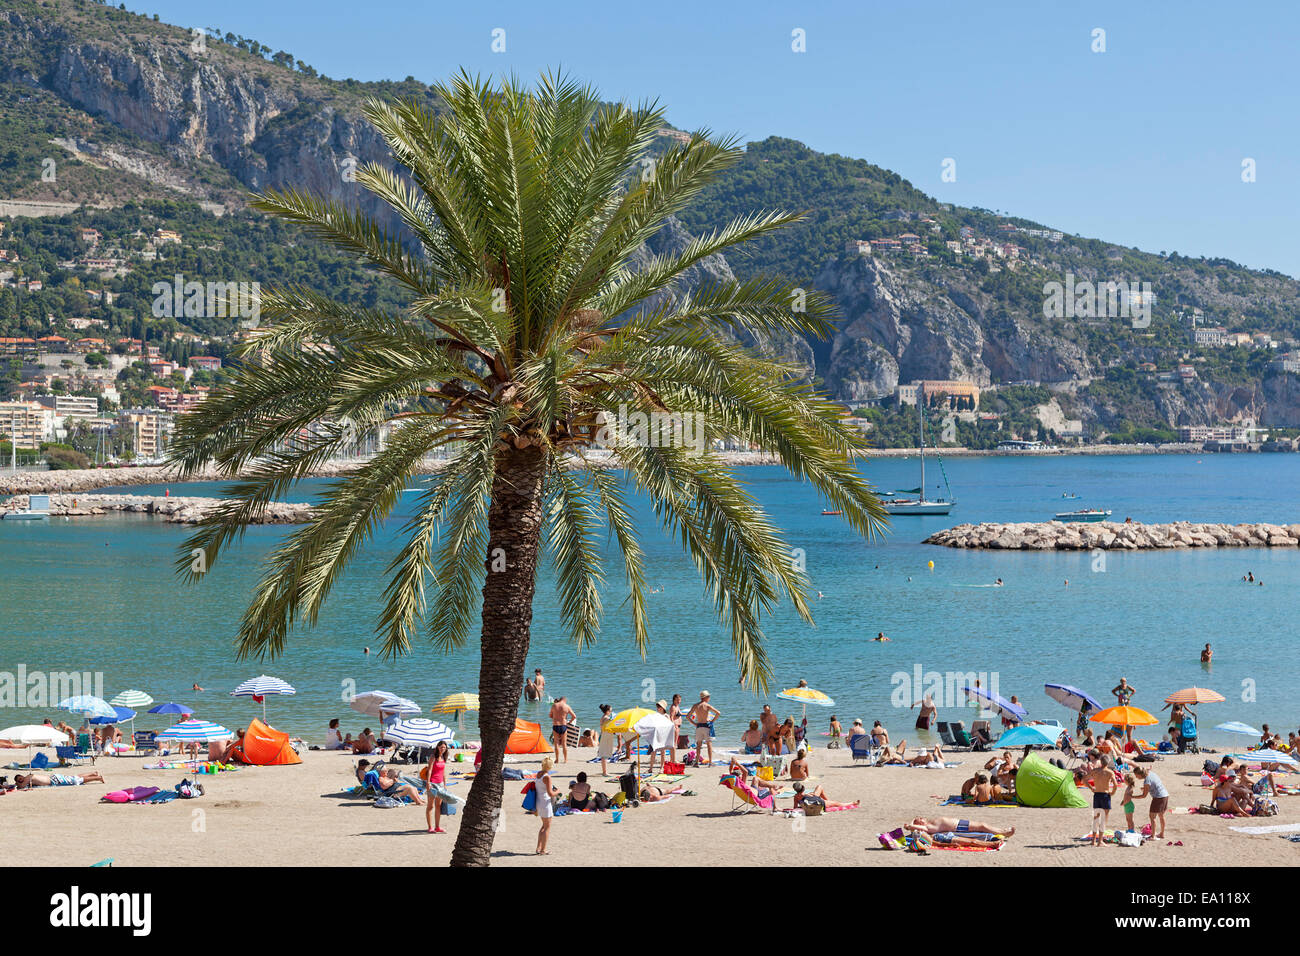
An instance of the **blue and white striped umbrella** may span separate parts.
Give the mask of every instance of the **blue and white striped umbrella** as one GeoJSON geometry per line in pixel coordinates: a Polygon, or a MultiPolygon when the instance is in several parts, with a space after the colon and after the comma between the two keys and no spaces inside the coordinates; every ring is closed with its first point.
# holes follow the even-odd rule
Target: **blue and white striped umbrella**
{"type": "Polygon", "coordinates": [[[86,718],[105,717],[116,717],[116,712],[112,706],[101,698],[91,695],[80,695],[60,701],[57,706],[61,709],[80,715],[86,718]]]}
{"type": "Polygon", "coordinates": [[[1279,763],[1291,765],[1297,765],[1296,759],[1289,754],[1273,749],[1264,749],[1242,753],[1231,753],[1232,758],[1250,763],[1279,763]]]}
{"type": "Polygon", "coordinates": [[[296,694],[296,690],[286,682],[281,679],[265,675],[261,675],[241,683],[235,690],[231,692],[231,696],[260,698],[263,706],[263,720],[265,723],[266,713],[265,697],[273,695],[278,696],[287,696],[296,694]]]}
{"type": "Polygon", "coordinates": [[[111,706],[132,708],[138,710],[149,706],[154,703],[154,699],[142,691],[134,689],[129,689],[120,693],[109,701],[111,706]]]}
{"type": "Polygon", "coordinates": [[[155,739],[194,743],[228,739],[234,736],[232,732],[217,724],[202,720],[186,720],[178,723],[156,735],[155,739]]]}
{"type": "Polygon", "coordinates": [[[451,742],[454,736],[453,731],[442,723],[426,718],[414,718],[395,722],[383,732],[385,738],[407,746],[423,748],[430,748],[443,740],[451,742]]]}

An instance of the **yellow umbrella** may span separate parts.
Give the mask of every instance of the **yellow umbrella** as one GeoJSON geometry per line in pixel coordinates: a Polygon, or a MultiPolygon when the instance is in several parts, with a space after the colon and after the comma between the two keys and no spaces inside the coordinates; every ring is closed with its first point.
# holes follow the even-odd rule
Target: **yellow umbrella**
{"type": "Polygon", "coordinates": [[[480,699],[478,694],[461,692],[448,695],[440,700],[430,708],[430,712],[436,714],[455,714],[461,735],[464,736],[464,712],[469,711],[480,711],[480,699]]]}
{"type": "MultiPolygon", "coordinates": [[[[658,713],[645,708],[635,707],[618,713],[605,725],[602,732],[613,733],[619,735],[628,734],[639,737],[639,732],[635,730],[635,724],[646,716],[658,713]]],[[[638,781],[640,777],[640,745],[637,746],[636,769],[638,781]]]]}
{"type": "Polygon", "coordinates": [[[605,725],[604,730],[616,734],[637,734],[633,726],[644,717],[658,712],[636,707],[618,713],[605,725]]]}
{"type": "Polygon", "coordinates": [[[1160,723],[1159,719],[1142,709],[1131,706],[1124,705],[1109,707],[1091,716],[1091,720],[1096,723],[1127,727],[1136,726],[1154,725],[1160,723]]]}
{"type": "Polygon", "coordinates": [[[1164,699],[1166,703],[1175,704],[1195,704],[1225,702],[1224,696],[1212,690],[1198,687],[1190,687],[1175,692],[1164,699]]]}

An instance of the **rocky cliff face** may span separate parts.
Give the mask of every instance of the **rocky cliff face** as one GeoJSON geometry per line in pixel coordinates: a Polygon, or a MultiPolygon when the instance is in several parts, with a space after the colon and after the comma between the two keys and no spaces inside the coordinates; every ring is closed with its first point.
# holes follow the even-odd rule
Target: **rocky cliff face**
{"type": "Polygon", "coordinates": [[[846,255],[830,261],[817,278],[816,285],[837,297],[843,316],[839,331],[819,366],[833,395],[848,400],[873,399],[892,393],[898,383],[921,379],[962,379],[985,385],[995,381],[1026,379],[1059,380],[1087,373],[1087,361],[1072,342],[1051,340],[1013,318],[997,314],[985,295],[961,282],[959,276],[937,273],[929,280],[911,270],[905,275],[879,257],[846,255]]]}
{"type": "Polygon", "coordinates": [[[196,50],[186,38],[146,35],[126,44],[79,40],[57,24],[11,12],[0,14],[0,48],[22,49],[36,69],[0,65],[0,76],[47,87],[73,106],[145,140],[163,145],[179,165],[201,158],[220,164],[251,190],[293,186],[345,202],[363,198],[363,207],[376,214],[382,210],[349,177],[356,165],[388,156],[381,137],[357,112],[341,111],[327,94],[280,68],[268,65],[265,70],[240,68],[234,55],[212,40],[196,50]]]}

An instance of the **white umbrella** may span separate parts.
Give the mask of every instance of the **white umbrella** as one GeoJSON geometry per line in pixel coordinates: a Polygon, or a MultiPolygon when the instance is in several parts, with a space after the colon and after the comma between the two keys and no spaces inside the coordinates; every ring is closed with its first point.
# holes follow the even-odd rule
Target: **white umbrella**
{"type": "Polygon", "coordinates": [[[66,734],[48,725],[18,725],[0,730],[0,739],[10,740],[14,742],[27,745],[29,749],[29,767],[33,756],[32,749],[37,746],[53,746],[65,744],[69,741],[66,734]]]}
{"type": "Polygon", "coordinates": [[[102,717],[111,718],[117,716],[113,706],[101,698],[91,695],[80,695],[62,700],[57,704],[58,708],[80,715],[87,719],[102,717]]]}
{"type": "Polygon", "coordinates": [[[241,683],[230,695],[237,697],[253,697],[261,700],[263,708],[263,724],[266,720],[266,708],[265,697],[270,695],[281,696],[287,696],[296,694],[296,689],[281,679],[265,675],[261,675],[241,683]]]}
{"type": "Polygon", "coordinates": [[[392,716],[402,717],[415,715],[421,712],[421,708],[412,701],[387,691],[371,691],[353,697],[349,704],[350,708],[366,715],[382,719],[392,716]]]}

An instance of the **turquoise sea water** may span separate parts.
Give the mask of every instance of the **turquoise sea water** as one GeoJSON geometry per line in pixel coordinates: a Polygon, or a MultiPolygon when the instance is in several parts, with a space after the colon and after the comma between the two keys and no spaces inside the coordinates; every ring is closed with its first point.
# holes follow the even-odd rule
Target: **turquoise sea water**
{"type": "MultiPolygon", "coordinates": [[[[950,518],[897,517],[884,537],[868,544],[854,537],[839,518],[823,516],[815,493],[774,467],[741,469],[752,492],[803,555],[814,589],[815,626],[806,625],[785,607],[766,624],[777,689],[805,680],[834,697],[841,721],[881,719],[897,738],[910,735],[912,691],[896,674],[984,672],[1006,697],[1016,693],[1033,716],[1072,721],[1072,715],[1042,694],[1046,680],[1077,684],[1107,703],[1121,674],[1139,690],[1134,703],[1156,713],[1166,693],[1193,684],[1215,688],[1228,702],[1201,708],[1203,738],[1217,745],[1241,745],[1247,740],[1212,733],[1210,726],[1229,719],[1293,729],[1300,724],[1300,671],[1295,662],[1300,566],[1297,549],[1107,553],[1103,569],[1086,553],[962,552],[919,544],[931,531],[966,521],[1046,520],[1065,507],[1103,507],[1138,521],[1299,522],[1300,458],[1288,455],[974,458],[944,462],[959,504],[950,518]],[[1216,649],[1212,667],[1198,663],[1206,640],[1216,649]],[[1248,570],[1265,586],[1242,583],[1248,570]],[[868,641],[882,630],[890,643],[868,641]]],[[[171,568],[186,529],[139,516],[0,523],[0,671],[102,671],[106,697],[128,687],[189,704],[203,717],[240,727],[261,708],[227,694],[243,679],[265,672],[290,680],[298,696],[267,700],[271,723],[318,741],[330,716],[355,733],[365,721],[343,703],[350,692],[388,688],[426,705],[448,692],[477,689],[476,645],[446,655],[425,644],[400,661],[367,658],[385,567],[397,547],[398,513],[338,585],[317,628],[296,633],[285,656],[272,662],[236,661],[232,636],[257,579],[257,564],[286,530],[258,527],[198,585],[182,585],[171,568]]],[[[643,513],[652,594],[652,647],[643,662],[632,645],[616,564],[609,564],[605,625],[598,645],[580,654],[563,638],[548,570],[540,583],[529,667],[543,667],[551,694],[566,694],[585,725],[594,725],[600,702],[620,708],[680,692],[689,704],[705,688],[723,713],[719,735],[728,744],[760,706],[755,695],[738,687],[735,662],[693,570],[643,513]]],[[[863,466],[880,488],[914,486],[917,462],[889,459],[863,466]]],[[[52,709],[0,708],[0,727],[58,716],[52,709]]],[[[305,501],[321,491],[324,482],[304,482],[290,498],[305,501]]],[[[213,484],[171,487],[175,494],[211,494],[213,484]]],[[[970,721],[969,708],[941,708],[940,717],[970,721]]],[[[829,713],[817,709],[808,718],[816,731],[829,713]]],[[[539,718],[538,705],[523,703],[520,716],[539,718]]],[[[783,716],[791,705],[772,701],[783,716]]]]}

